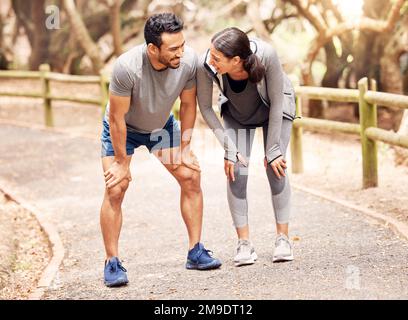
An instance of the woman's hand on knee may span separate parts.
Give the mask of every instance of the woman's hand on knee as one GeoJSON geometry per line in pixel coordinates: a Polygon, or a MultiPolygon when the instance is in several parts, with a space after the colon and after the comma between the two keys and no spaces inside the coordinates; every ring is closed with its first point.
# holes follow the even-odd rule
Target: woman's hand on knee
{"type": "Polygon", "coordinates": [[[248,165],[248,161],[247,160],[241,153],[237,152],[237,158],[238,162],[244,166],[245,167],[249,166],[248,165]]]}
{"type": "Polygon", "coordinates": [[[245,167],[249,166],[248,165],[248,163],[247,159],[240,153],[238,151],[236,155],[237,159],[237,163],[235,163],[229,160],[225,159],[224,160],[224,168],[226,176],[229,181],[235,181],[234,169],[235,165],[239,163],[241,165],[245,167]]]}
{"type": "MultiPolygon", "coordinates": [[[[284,156],[280,156],[270,163],[270,165],[274,173],[278,178],[279,179],[281,179],[282,175],[284,177],[286,177],[285,170],[287,168],[286,161],[283,157],[284,156]]],[[[266,159],[265,158],[264,164],[266,163],[266,159]]]]}
{"type": "Polygon", "coordinates": [[[226,159],[224,159],[224,170],[228,181],[235,181],[234,171],[234,167],[235,163],[226,159]]]}

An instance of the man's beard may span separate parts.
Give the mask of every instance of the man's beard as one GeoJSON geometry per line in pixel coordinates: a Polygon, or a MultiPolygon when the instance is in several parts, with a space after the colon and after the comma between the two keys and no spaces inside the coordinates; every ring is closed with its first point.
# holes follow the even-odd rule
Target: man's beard
{"type": "Polygon", "coordinates": [[[176,69],[180,66],[180,62],[177,66],[172,65],[171,62],[173,60],[181,60],[178,58],[174,58],[170,60],[165,60],[161,57],[159,55],[159,57],[158,61],[162,64],[166,66],[166,70],[167,68],[176,69]]]}

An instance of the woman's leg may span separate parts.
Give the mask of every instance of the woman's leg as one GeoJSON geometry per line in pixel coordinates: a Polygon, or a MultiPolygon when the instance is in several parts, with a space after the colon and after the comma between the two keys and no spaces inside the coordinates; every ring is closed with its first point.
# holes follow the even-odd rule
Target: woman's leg
{"type": "MultiPolygon", "coordinates": [[[[266,170],[272,196],[272,200],[277,228],[278,233],[288,234],[288,226],[290,215],[290,211],[291,193],[288,175],[285,170],[286,177],[281,176],[280,180],[275,174],[269,164],[266,170]]],[[[285,159],[287,147],[289,143],[292,126],[292,121],[283,118],[280,142],[281,150],[285,159]]],[[[263,127],[264,147],[266,146],[267,125],[263,127]]]]}
{"type": "MultiPolygon", "coordinates": [[[[227,185],[227,194],[228,202],[234,225],[235,226],[238,238],[238,243],[234,260],[235,266],[249,265],[254,263],[257,258],[257,256],[253,247],[249,240],[248,211],[247,192],[248,168],[239,163],[234,166],[234,171],[235,181],[228,180],[227,185]]],[[[255,132],[255,128],[250,128],[243,126],[238,123],[228,115],[224,115],[224,125],[228,135],[236,145],[239,151],[246,159],[249,165],[251,150],[255,132]]]]}
{"type": "MultiPolygon", "coordinates": [[[[268,165],[266,171],[271,191],[276,224],[277,235],[275,251],[274,257],[274,261],[292,260],[293,256],[288,237],[289,222],[291,207],[291,191],[288,174],[285,170],[286,177],[277,178],[270,165],[268,165]],[[281,258],[279,245],[283,245],[283,252],[288,254],[285,258],[281,258]],[[277,244],[281,240],[286,243],[277,244]],[[280,254],[280,258],[276,256],[280,254]]],[[[289,143],[292,126],[292,121],[283,118],[280,142],[281,150],[285,158],[286,152],[289,143]]],[[[264,145],[265,147],[266,145],[267,125],[263,127],[264,145]]]]}
{"type": "MultiPolygon", "coordinates": [[[[237,232],[238,238],[248,240],[249,236],[248,219],[247,185],[248,177],[248,167],[243,166],[241,163],[237,162],[234,167],[235,181],[229,180],[227,183],[227,198],[233,222],[237,232]]],[[[228,114],[224,114],[224,126],[228,135],[236,145],[240,153],[245,157],[249,164],[253,140],[255,133],[255,129],[248,128],[240,124],[230,116],[228,114]]]]}

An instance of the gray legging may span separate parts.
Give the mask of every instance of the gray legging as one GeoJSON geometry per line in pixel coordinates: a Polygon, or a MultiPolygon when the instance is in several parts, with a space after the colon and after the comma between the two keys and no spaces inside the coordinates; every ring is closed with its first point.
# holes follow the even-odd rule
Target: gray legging
{"type": "MultiPolygon", "coordinates": [[[[243,167],[239,162],[234,166],[235,182],[229,181],[227,184],[227,194],[229,206],[235,227],[241,228],[248,224],[248,209],[247,192],[248,168],[243,167]]],[[[291,191],[287,172],[285,171],[286,177],[277,178],[269,164],[266,171],[272,195],[272,202],[274,210],[276,223],[285,224],[289,222],[290,212],[290,205],[291,191]]],[[[225,130],[237,147],[239,152],[246,157],[249,165],[252,146],[256,128],[243,125],[239,123],[226,112],[223,117],[225,130]]],[[[280,140],[280,145],[284,158],[289,143],[292,126],[292,121],[283,118],[280,140]]],[[[266,138],[268,130],[268,123],[263,128],[264,150],[266,147],[266,138]]]]}

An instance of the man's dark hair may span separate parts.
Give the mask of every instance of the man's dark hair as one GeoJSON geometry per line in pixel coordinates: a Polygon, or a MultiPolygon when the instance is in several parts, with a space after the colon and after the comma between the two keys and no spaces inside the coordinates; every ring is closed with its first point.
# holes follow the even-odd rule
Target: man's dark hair
{"type": "Polygon", "coordinates": [[[162,43],[161,34],[165,32],[170,33],[177,33],[183,30],[183,21],[174,14],[172,13],[161,13],[152,15],[146,22],[144,29],[144,36],[147,44],[151,43],[160,48],[162,43]]]}

